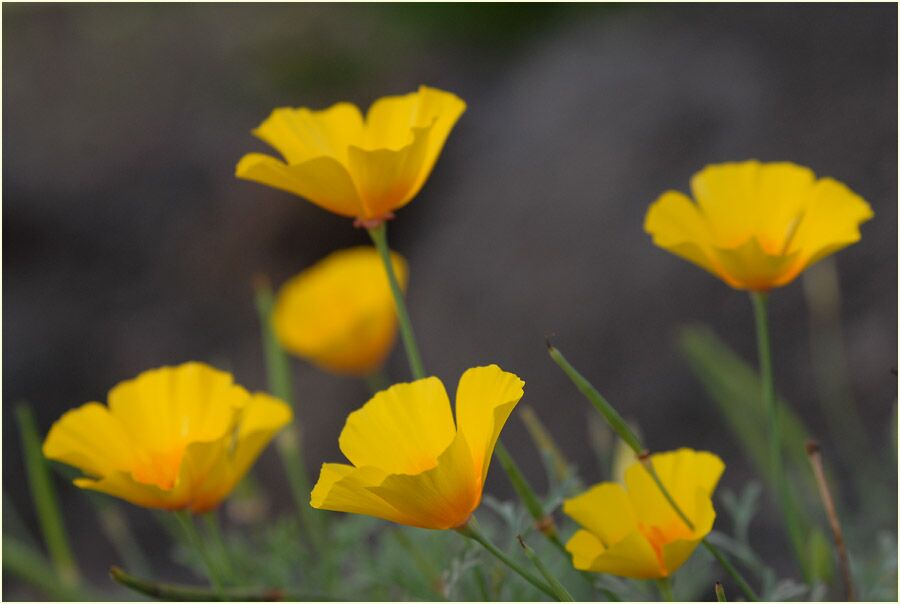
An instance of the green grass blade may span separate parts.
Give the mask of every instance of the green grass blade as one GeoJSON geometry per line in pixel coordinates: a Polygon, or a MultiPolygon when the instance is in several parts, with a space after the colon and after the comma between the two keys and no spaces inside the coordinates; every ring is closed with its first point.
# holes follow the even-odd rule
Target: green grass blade
{"type": "Polygon", "coordinates": [[[41,440],[31,408],[24,402],[16,407],[15,414],[22,442],[23,453],[30,491],[46,546],[56,572],[62,581],[71,587],[79,583],[79,574],[65,530],[59,504],[49,471],[48,464],[41,451],[41,440]]]}

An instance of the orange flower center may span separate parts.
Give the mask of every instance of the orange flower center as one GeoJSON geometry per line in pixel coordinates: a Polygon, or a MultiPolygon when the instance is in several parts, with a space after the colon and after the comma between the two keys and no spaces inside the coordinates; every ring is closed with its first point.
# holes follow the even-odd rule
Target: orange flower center
{"type": "Polygon", "coordinates": [[[135,480],[142,483],[155,485],[164,490],[172,490],[178,476],[185,448],[183,444],[165,452],[148,452],[140,455],[132,471],[132,475],[135,480]]]}
{"type": "Polygon", "coordinates": [[[690,539],[692,536],[692,532],[681,520],[674,520],[666,525],[662,526],[639,523],[639,530],[651,545],[657,557],[658,563],[664,577],[668,575],[668,569],[666,568],[663,553],[663,547],[668,544],[681,539],[690,539]]]}

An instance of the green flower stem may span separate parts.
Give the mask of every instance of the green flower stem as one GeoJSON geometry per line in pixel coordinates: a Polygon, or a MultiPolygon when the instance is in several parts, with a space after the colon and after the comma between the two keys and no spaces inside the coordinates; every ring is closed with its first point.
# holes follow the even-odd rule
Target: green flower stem
{"type": "Polygon", "coordinates": [[[288,403],[296,408],[294,392],[289,361],[280,344],[274,331],[272,321],[272,315],[275,303],[275,295],[270,282],[263,276],[257,276],[254,283],[255,297],[255,303],[261,328],[261,333],[265,359],[265,366],[268,384],[272,394],[288,403]]]}
{"type": "Polygon", "coordinates": [[[120,568],[113,566],[110,570],[110,576],[115,582],[136,592],[159,600],[180,601],[245,601],[254,602],[277,601],[334,601],[334,598],[318,594],[303,594],[286,592],[279,589],[272,589],[259,591],[237,590],[224,590],[220,592],[215,592],[198,587],[154,582],[140,579],[129,574],[120,568]]]}
{"type": "Polygon", "coordinates": [[[770,471],[791,543],[797,559],[806,573],[804,540],[787,487],[784,476],[778,403],[775,396],[767,311],[767,294],[762,292],[751,292],[755,320],[760,376],[762,384],[762,405],[768,418],[769,438],[769,459],[770,471]]]}
{"type": "Polygon", "coordinates": [[[201,515],[206,529],[206,533],[209,539],[213,542],[218,554],[219,562],[222,575],[234,579],[234,569],[232,566],[226,543],[221,530],[216,512],[214,510],[201,515]]]}
{"type": "Polygon", "coordinates": [[[719,549],[712,544],[708,539],[704,538],[701,542],[704,546],[738,585],[739,588],[749,600],[754,602],[759,600],[758,595],[746,581],[740,573],[722,553],[719,549]]]}
{"type": "Polygon", "coordinates": [[[716,598],[718,602],[726,602],[727,600],[725,594],[723,585],[717,581],[714,587],[716,598]]]}
{"type": "Polygon", "coordinates": [[[557,598],[555,591],[516,562],[510,557],[491,542],[481,533],[473,516],[466,525],[454,529],[460,534],[477,542],[481,545],[490,553],[502,562],[532,585],[550,597],[556,600],[557,598]]]}
{"type": "Polygon", "coordinates": [[[664,601],[670,602],[674,601],[672,590],[671,582],[669,577],[662,577],[664,578],[657,579],[656,582],[659,591],[664,601]]]}
{"type": "Polygon", "coordinates": [[[645,451],[638,438],[612,405],[598,392],[595,387],[571,365],[558,349],[551,345],[548,340],[547,344],[549,355],[566,374],[579,390],[597,409],[620,438],[634,451],[636,455],[641,456],[645,451]]]}
{"type": "MultiPolygon", "coordinates": [[[[582,393],[600,412],[614,431],[639,457],[663,495],[672,508],[691,530],[695,529],[693,524],[665,487],[649,460],[649,454],[635,434],[612,406],[565,358],[562,353],[548,342],[548,350],[552,359],[558,364],[582,393]]],[[[758,596],[739,572],[724,556],[717,548],[704,537],[701,542],[716,559],[727,573],[733,578],[747,598],[752,601],[758,601],[758,596]]]]}
{"type": "MultiPolygon", "coordinates": [[[[536,493],[502,442],[498,440],[495,448],[495,452],[514,489],[524,504],[534,521],[535,528],[568,559],[570,555],[558,533],[556,525],[551,515],[545,513],[543,507],[536,493]]],[[[579,571],[580,576],[593,587],[594,581],[590,574],[584,571],[579,571]]]]}
{"type": "Polygon", "coordinates": [[[191,513],[185,510],[181,510],[173,512],[178,520],[188,540],[201,558],[207,570],[208,577],[215,593],[221,597],[223,590],[223,582],[218,570],[195,525],[191,513]]]}
{"type": "MultiPolygon", "coordinates": [[[[275,441],[275,446],[285,471],[294,503],[298,511],[301,524],[309,534],[311,543],[316,552],[326,552],[324,517],[311,507],[309,503],[311,489],[303,454],[300,430],[296,422],[284,428],[275,441]]],[[[272,394],[288,403],[294,409],[296,417],[296,404],[288,357],[279,343],[273,328],[271,319],[275,299],[271,285],[265,278],[259,277],[255,285],[255,300],[260,323],[269,388],[272,394]]]]}
{"type": "Polygon", "coordinates": [[[79,574],[66,533],[58,500],[52,483],[47,461],[41,450],[41,441],[32,410],[26,403],[21,403],[14,409],[22,444],[23,454],[31,496],[37,512],[39,523],[50,558],[57,575],[69,588],[79,584],[79,574]]]}
{"type": "Polygon", "coordinates": [[[557,601],[574,601],[574,599],[562,584],[549,571],[534,551],[533,549],[528,546],[521,535],[517,535],[517,539],[526,556],[538,570],[555,593],[557,601]]]}
{"type": "Polygon", "coordinates": [[[550,538],[557,534],[552,519],[544,514],[543,507],[534,490],[502,442],[498,440],[495,447],[495,452],[514,489],[524,504],[529,513],[535,521],[540,531],[550,538]]]}
{"type": "Polygon", "coordinates": [[[95,595],[87,593],[81,588],[69,585],[58,578],[52,565],[42,554],[26,543],[5,534],[2,539],[2,566],[4,573],[8,573],[55,601],[92,601],[96,599],[95,595]]]}
{"type": "Polygon", "coordinates": [[[417,380],[426,377],[413,329],[405,303],[403,293],[398,282],[390,256],[390,251],[387,239],[386,223],[382,222],[378,225],[367,229],[370,236],[383,262],[394,300],[401,334],[413,379],[417,380]]]}
{"type": "Polygon", "coordinates": [[[643,455],[640,459],[642,464],[649,474],[670,506],[687,526],[690,530],[694,531],[694,524],[679,506],[663,483],[651,461],[649,455],[643,455]]]}

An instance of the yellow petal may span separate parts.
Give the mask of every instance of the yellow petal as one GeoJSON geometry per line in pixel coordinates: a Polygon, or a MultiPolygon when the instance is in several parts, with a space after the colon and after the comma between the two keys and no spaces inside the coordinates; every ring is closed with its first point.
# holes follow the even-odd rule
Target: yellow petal
{"type": "Polygon", "coordinates": [[[418,95],[420,99],[419,119],[422,124],[431,121],[432,126],[428,142],[428,147],[423,167],[420,173],[419,180],[415,188],[417,192],[430,175],[450,133],[458,120],[466,109],[466,103],[454,94],[425,86],[420,86],[418,95]]]}
{"type": "Polygon", "coordinates": [[[815,175],[811,169],[788,162],[773,162],[760,165],[753,188],[748,194],[755,206],[757,221],[752,227],[754,235],[764,250],[769,254],[784,254],[791,251],[790,245],[798,219],[807,209],[815,179],[815,175]]]}
{"type": "Polygon", "coordinates": [[[860,239],[859,225],[871,219],[874,215],[868,203],[861,197],[852,192],[846,185],[830,178],[821,178],[812,189],[808,210],[799,223],[795,237],[798,246],[802,248],[801,252],[805,267],[855,242],[860,239]]]}
{"type": "Polygon", "coordinates": [[[567,551],[572,554],[572,558],[573,566],[579,570],[590,570],[594,560],[602,554],[606,548],[599,539],[590,532],[586,530],[578,530],[569,540],[565,546],[567,551]]]}
{"type": "Polygon", "coordinates": [[[719,267],[717,271],[720,277],[735,288],[759,291],[766,291],[785,284],[794,279],[803,267],[799,262],[799,251],[784,255],[767,253],[754,236],[738,247],[727,249],[715,249],[714,254],[719,267]]]}
{"type": "Polygon", "coordinates": [[[131,472],[136,480],[157,485],[165,490],[174,484],[185,448],[191,442],[213,441],[229,433],[233,427],[239,411],[250,395],[241,387],[234,384],[231,375],[201,363],[190,362],[174,367],[165,367],[141,373],[137,378],[120,383],[109,392],[108,399],[110,411],[123,426],[131,440],[136,460],[131,472]]]}
{"type": "Polygon", "coordinates": [[[156,486],[135,481],[130,475],[124,472],[114,472],[96,480],[88,478],[79,478],[74,480],[73,484],[78,487],[103,493],[119,498],[142,507],[157,509],[179,509],[183,506],[173,501],[170,491],[163,490],[156,486]]]}
{"type": "Polygon", "coordinates": [[[212,509],[231,492],[236,483],[230,457],[233,440],[231,435],[212,442],[194,442],[187,447],[179,470],[179,476],[170,495],[172,503],[179,509],[189,509],[198,514],[212,509]]]}
{"type": "Polygon", "coordinates": [[[109,411],[103,404],[92,402],[67,412],[52,425],[43,445],[43,454],[47,458],[80,468],[84,472],[93,476],[100,476],[117,471],[126,472],[132,467],[134,460],[133,450],[123,426],[109,411]]]}
{"type": "MultiPolygon", "coordinates": [[[[286,282],[279,291],[273,315],[275,331],[282,345],[289,351],[335,373],[366,376],[380,368],[389,354],[396,338],[397,322],[394,301],[383,265],[377,251],[372,246],[360,246],[335,252],[286,282]]],[[[400,255],[392,252],[392,261],[401,289],[405,289],[407,278],[407,264],[400,255]]]]}
{"type": "Polygon", "coordinates": [[[638,522],[630,500],[622,484],[606,482],[596,485],[580,495],[564,501],[563,508],[564,512],[596,537],[604,547],[613,545],[638,529],[638,522]]]}
{"type": "Polygon", "coordinates": [[[380,484],[386,477],[386,473],[371,467],[356,468],[345,464],[326,463],[322,465],[319,478],[311,494],[310,504],[313,508],[334,511],[367,515],[402,524],[410,524],[410,519],[369,489],[380,484]]]}
{"type": "Polygon", "coordinates": [[[696,539],[681,539],[673,541],[662,546],[662,555],[666,571],[668,575],[675,573],[691,556],[700,542],[700,538],[696,539]]]}
{"type": "Polygon", "coordinates": [[[438,459],[454,438],[455,430],[448,397],[442,383],[437,378],[431,377],[408,383],[397,384],[377,394],[360,409],[350,414],[339,438],[339,444],[342,451],[355,467],[374,466],[387,473],[400,473],[413,474],[435,467],[438,459]]]}
{"type": "Polygon", "coordinates": [[[687,539],[677,539],[662,545],[662,556],[667,573],[671,574],[678,570],[681,566],[692,554],[701,540],[711,531],[716,515],[709,494],[702,487],[698,487],[695,496],[696,505],[692,512],[688,511],[695,526],[692,537],[687,539]]]}
{"type": "Polygon", "coordinates": [[[439,457],[435,468],[416,474],[389,474],[380,485],[369,487],[370,491],[381,497],[405,516],[404,524],[431,529],[448,529],[464,525],[480,502],[482,485],[465,436],[461,432],[456,435],[451,444],[439,457]]]}
{"type": "Polygon", "coordinates": [[[456,397],[456,411],[458,431],[464,434],[471,449],[471,453],[476,467],[480,468],[482,481],[486,478],[491,456],[502,429],[509,415],[523,395],[524,382],[516,375],[502,370],[496,365],[468,369],[461,377],[458,385],[456,397]]]}
{"type": "Polygon", "coordinates": [[[418,191],[417,186],[425,157],[430,127],[414,128],[411,143],[397,150],[385,149],[365,150],[352,145],[349,150],[348,167],[363,203],[364,211],[363,218],[381,218],[411,201],[418,191]]]}
{"type": "Polygon", "coordinates": [[[179,470],[179,476],[170,495],[171,504],[200,513],[213,509],[228,496],[264,448],[281,428],[291,421],[292,413],[288,405],[276,398],[264,393],[255,393],[241,411],[239,422],[234,431],[210,442],[194,442],[187,447],[179,470]]]}
{"type": "Polygon", "coordinates": [[[332,157],[343,163],[346,159],[348,146],[360,142],[363,135],[363,125],[361,113],[355,105],[348,103],[338,103],[324,110],[314,111],[304,108],[278,108],[252,133],[269,144],[280,152],[288,164],[298,164],[314,158],[324,156],[332,157]]]}
{"type": "MultiPolygon", "coordinates": [[[[689,516],[704,508],[698,508],[697,493],[705,493],[709,498],[724,469],[723,461],[711,453],[683,448],[676,451],[655,454],[651,456],[652,463],[660,479],[683,511],[689,516]]],[[[626,470],[625,477],[628,495],[637,516],[643,524],[665,528],[685,525],[665,498],[642,464],[639,461],[626,470]]],[[[690,518],[697,528],[698,521],[706,518],[690,518]]]]}
{"type": "Polygon", "coordinates": [[[715,274],[717,273],[714,262],[710,257],[711,237],[709,226],[696,205],[684,194],[674,191],[667,191],[651,205],[646,216],[644,228],[647,233],[652,235],[654,244],[667,250],[715,274]]]}
{"type": "Polygon", "coordinates": [[[667,192],[649,209],[644,228],[653,235],[654,243],[714,273],[734,288],[763,291],[788,284],[809,265],[859,239],[859,224],[872,217],[868,204],[845,186],[829,178],[817,180],[811,169],[788,162],[762,163],[752,160],[708,166],[692,177],[691,184],[697,207],[679,193],[667,192]]]}
{"type": "MultiPolygon", "coordinates": [[[[583,567],[575,566],[579,569],[611,574],[624,577],[644,579],[651,579],[666,576],[664,571],[659,564],[659,560],[654,550],[647,540],[638,532],[632,532],[623,539],[605,549],[591,561],[589,565],[583,567]]],[[[567,549],[574,554],[573,548],[579,553],[577,558],[582,564],[590,553],[588,540],[581,536],[575,543],[569,542],[567,549]]]]}
{"type": "Polygon", "coordinates": [[[396,150],[411,143],[413,129],[428,128],[426,148],[415,181],[411,188],[410,199],[421,189],[431,172],[451,131],[466,108],[466,104],[454,94],[426,86],[420,86],[417,92],[401,96],[385,97],[375,102],[370,109],[366,118],[367,140],[366,149],[386,148],[396,150]]]}
{"type": "Polygon", "coordinates": [[[282,428],[292,421],[293,415],[291,408],[288,404],[273,396],[260,392],[252,395],[242,412],[231,456],[232,476],[233,486],[237,484],[255,461],[263,450],[282,428]]]}
{"type": "Polygon", "coordinates": [[[236,168],[236,177],[267,185],[300,196],[321,207],[337,214],[349,217],[355,217],[365,215],[363,205],[352,179],[344,165],[334,158],[324,156],[310,159],[298,164],[288,165],[270,156],[258,153],[249,153],[242,158],[236,168]]]}
{"type": "Polygon", "coordinates": [[[247,154],[236,167],[236,176],[294,193],[336,214],[370,220],[382,218],[411,201],[427,179],[453,126],[466,107],[456,95],[423,86],[416,93],[379,99],[371,107],[364,123],[356,107],[347,103],[340,103],[324,111],[284,108],[277,109],[253,133],[282,152],[285,162],[257,153],[247,154]]]}
{"type": "MultiPolygon", "coordinates": [[[[420,86],[418,91],[404,95],[383,97],[374,102],[367,113],[365,146],[369,149],[381,148],[398,149],[409,144],[411,140],[410,134],[414,128],[435,127],[435,135],[431,145],[442,145],[466,107],[465,103],[454,94],[426,86],[420,86]]],[[[430,149],[435,158],[440,151],[440,146],[436,150],[430,149]]]]}

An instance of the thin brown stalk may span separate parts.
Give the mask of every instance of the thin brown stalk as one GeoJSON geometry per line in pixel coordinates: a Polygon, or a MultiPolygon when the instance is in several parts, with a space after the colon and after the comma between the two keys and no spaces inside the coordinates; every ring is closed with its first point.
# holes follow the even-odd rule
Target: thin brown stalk
{"type": "Polygon", "coordinates": [[[846,591],[846,601],[855,601],[855,592],[850,568],[848,555],[844,541],[841,527],[826,479],[820,452],[820,445],[814,439],[806,442],[806,449],[816,480],[818,487],[834,538],[846,591]]]}

